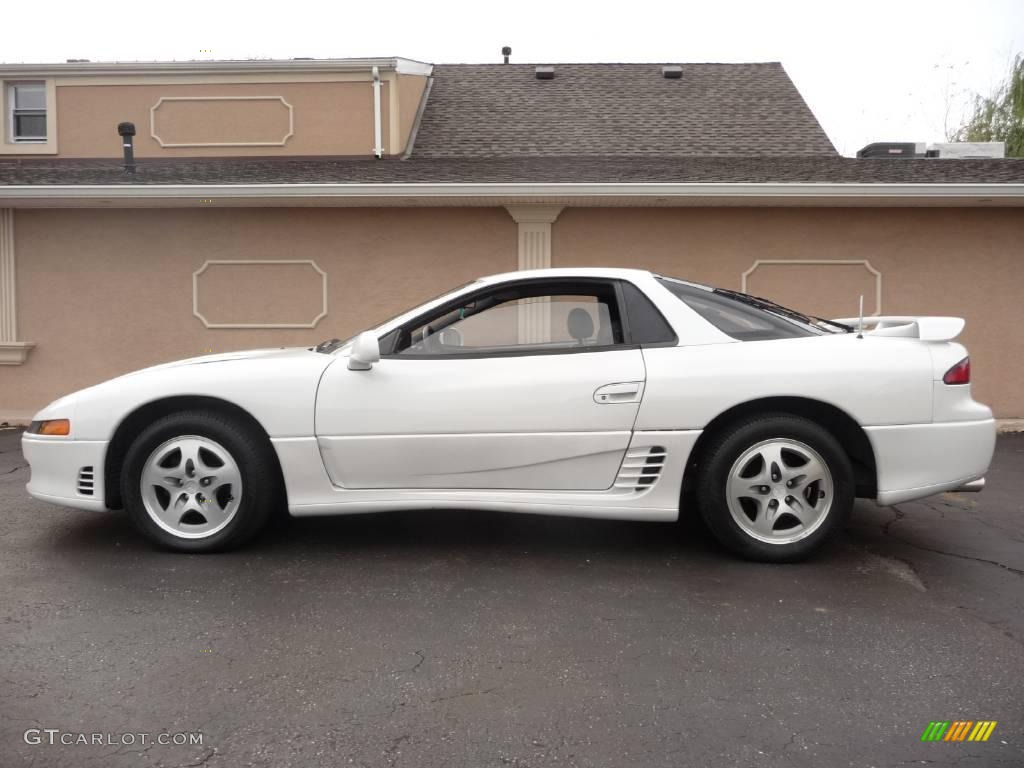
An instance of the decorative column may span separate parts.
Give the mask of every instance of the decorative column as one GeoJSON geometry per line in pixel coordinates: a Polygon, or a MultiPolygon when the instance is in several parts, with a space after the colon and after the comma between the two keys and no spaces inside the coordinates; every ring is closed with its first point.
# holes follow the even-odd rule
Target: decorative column
{"type": "MultiPolygon", "coordinates": [[[[551,226],[562,211],[563,206],[545,205],[508,205],[506,209],[518,225],[518,270],[546,269],[551,267],[551,226]]],[[[537,343],[550,341],[550,305],[547,298],[522,300],[519,314],[519,341],[525,343],[537,343]]]]}
{"type": "Polygon", "coordinates": [[[13,209],[0,209],[0,364],[15,365],[25,362],[29,351],[34,345],[30,343],[17,341],[17,313],[13,209]]]}

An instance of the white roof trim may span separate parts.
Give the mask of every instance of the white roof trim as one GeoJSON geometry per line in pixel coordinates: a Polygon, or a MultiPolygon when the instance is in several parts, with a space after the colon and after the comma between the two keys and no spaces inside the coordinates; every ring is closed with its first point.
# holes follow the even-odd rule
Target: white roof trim
{"type": "Polygon", "coordinates": [[[314,59],[253,60],[142,62],[79,62],[28,64],[0,64],[0,78],[54,77],[147,74],[231,74],[281,72],[336,72],[369,71],[375,66],[384,71],[395,71],[401,74],[429,75],[432,71],[432,64],[399,57],[382,58],[314,59]]]}
{"type": "Polygon", "coordinates": [[[113,200],[214,198],[232,199],[369,198],[539,198],[607,197],[624,198],[764,198],[834,200],[927,198],[944,199],[998,200],[1024,198],[1024,183],[978,184],[799,183],[353,183],[243,184],[49,185],[0,185],[0,203],[13,199],[78,199],[101,198],[113,200]]]}

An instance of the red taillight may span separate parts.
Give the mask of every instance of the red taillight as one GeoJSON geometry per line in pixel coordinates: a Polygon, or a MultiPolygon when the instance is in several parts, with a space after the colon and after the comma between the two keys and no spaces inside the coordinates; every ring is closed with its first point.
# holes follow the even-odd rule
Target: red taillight
{"type": "Polygon", "coordinates": [[[943,382],[948,385],[960,385],[970,383],[970,376],[971,370],[969,357],[962,360],[948,370],[943,377],[943,382]]]}

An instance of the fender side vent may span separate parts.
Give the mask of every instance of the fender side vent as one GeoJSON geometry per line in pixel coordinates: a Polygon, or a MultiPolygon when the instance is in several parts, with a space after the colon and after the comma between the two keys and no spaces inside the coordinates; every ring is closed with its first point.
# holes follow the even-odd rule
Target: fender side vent
{"type": "Polygon", "coordinates": [[[617,476],[614,486],[621,489],[627,489],[640,492],[650,489],[657,481],[664,466],[667,454],[666,449],[661,446],[653,446],[634,449],[628,451],[617,476]]]}
{"type": "Polygon", "coordinates": [[[89,496],[94,495],[94,466],[85,466],[80,469],[78,474],[77,489],[79,494],[89,496]]]}

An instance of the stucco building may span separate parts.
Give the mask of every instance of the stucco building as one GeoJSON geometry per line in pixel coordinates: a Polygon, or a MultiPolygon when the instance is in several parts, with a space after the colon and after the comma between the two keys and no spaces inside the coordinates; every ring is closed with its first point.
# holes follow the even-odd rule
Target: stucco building
{"type": "Polygon", "coordinates": [[[839,156],[780,64],[691,64],[437,65],[392,59],[0,65],[4,115],[0,165],[0,420],[23,420],[56,396],[135,368],[210,351],[302,344],[349,335],[479,274],[548,266],[636,266],[758,294],[824,316],[854,316],[861,294],[868,314],[952,314],[966,317],[977,395],[1003,417],[1024,417],[1024,312],[1019,281],[1024,239],[1024,160],[856,159],[839,156]],[[134,123],[134,172],[126,170],[118,124],[134,123]]]}

